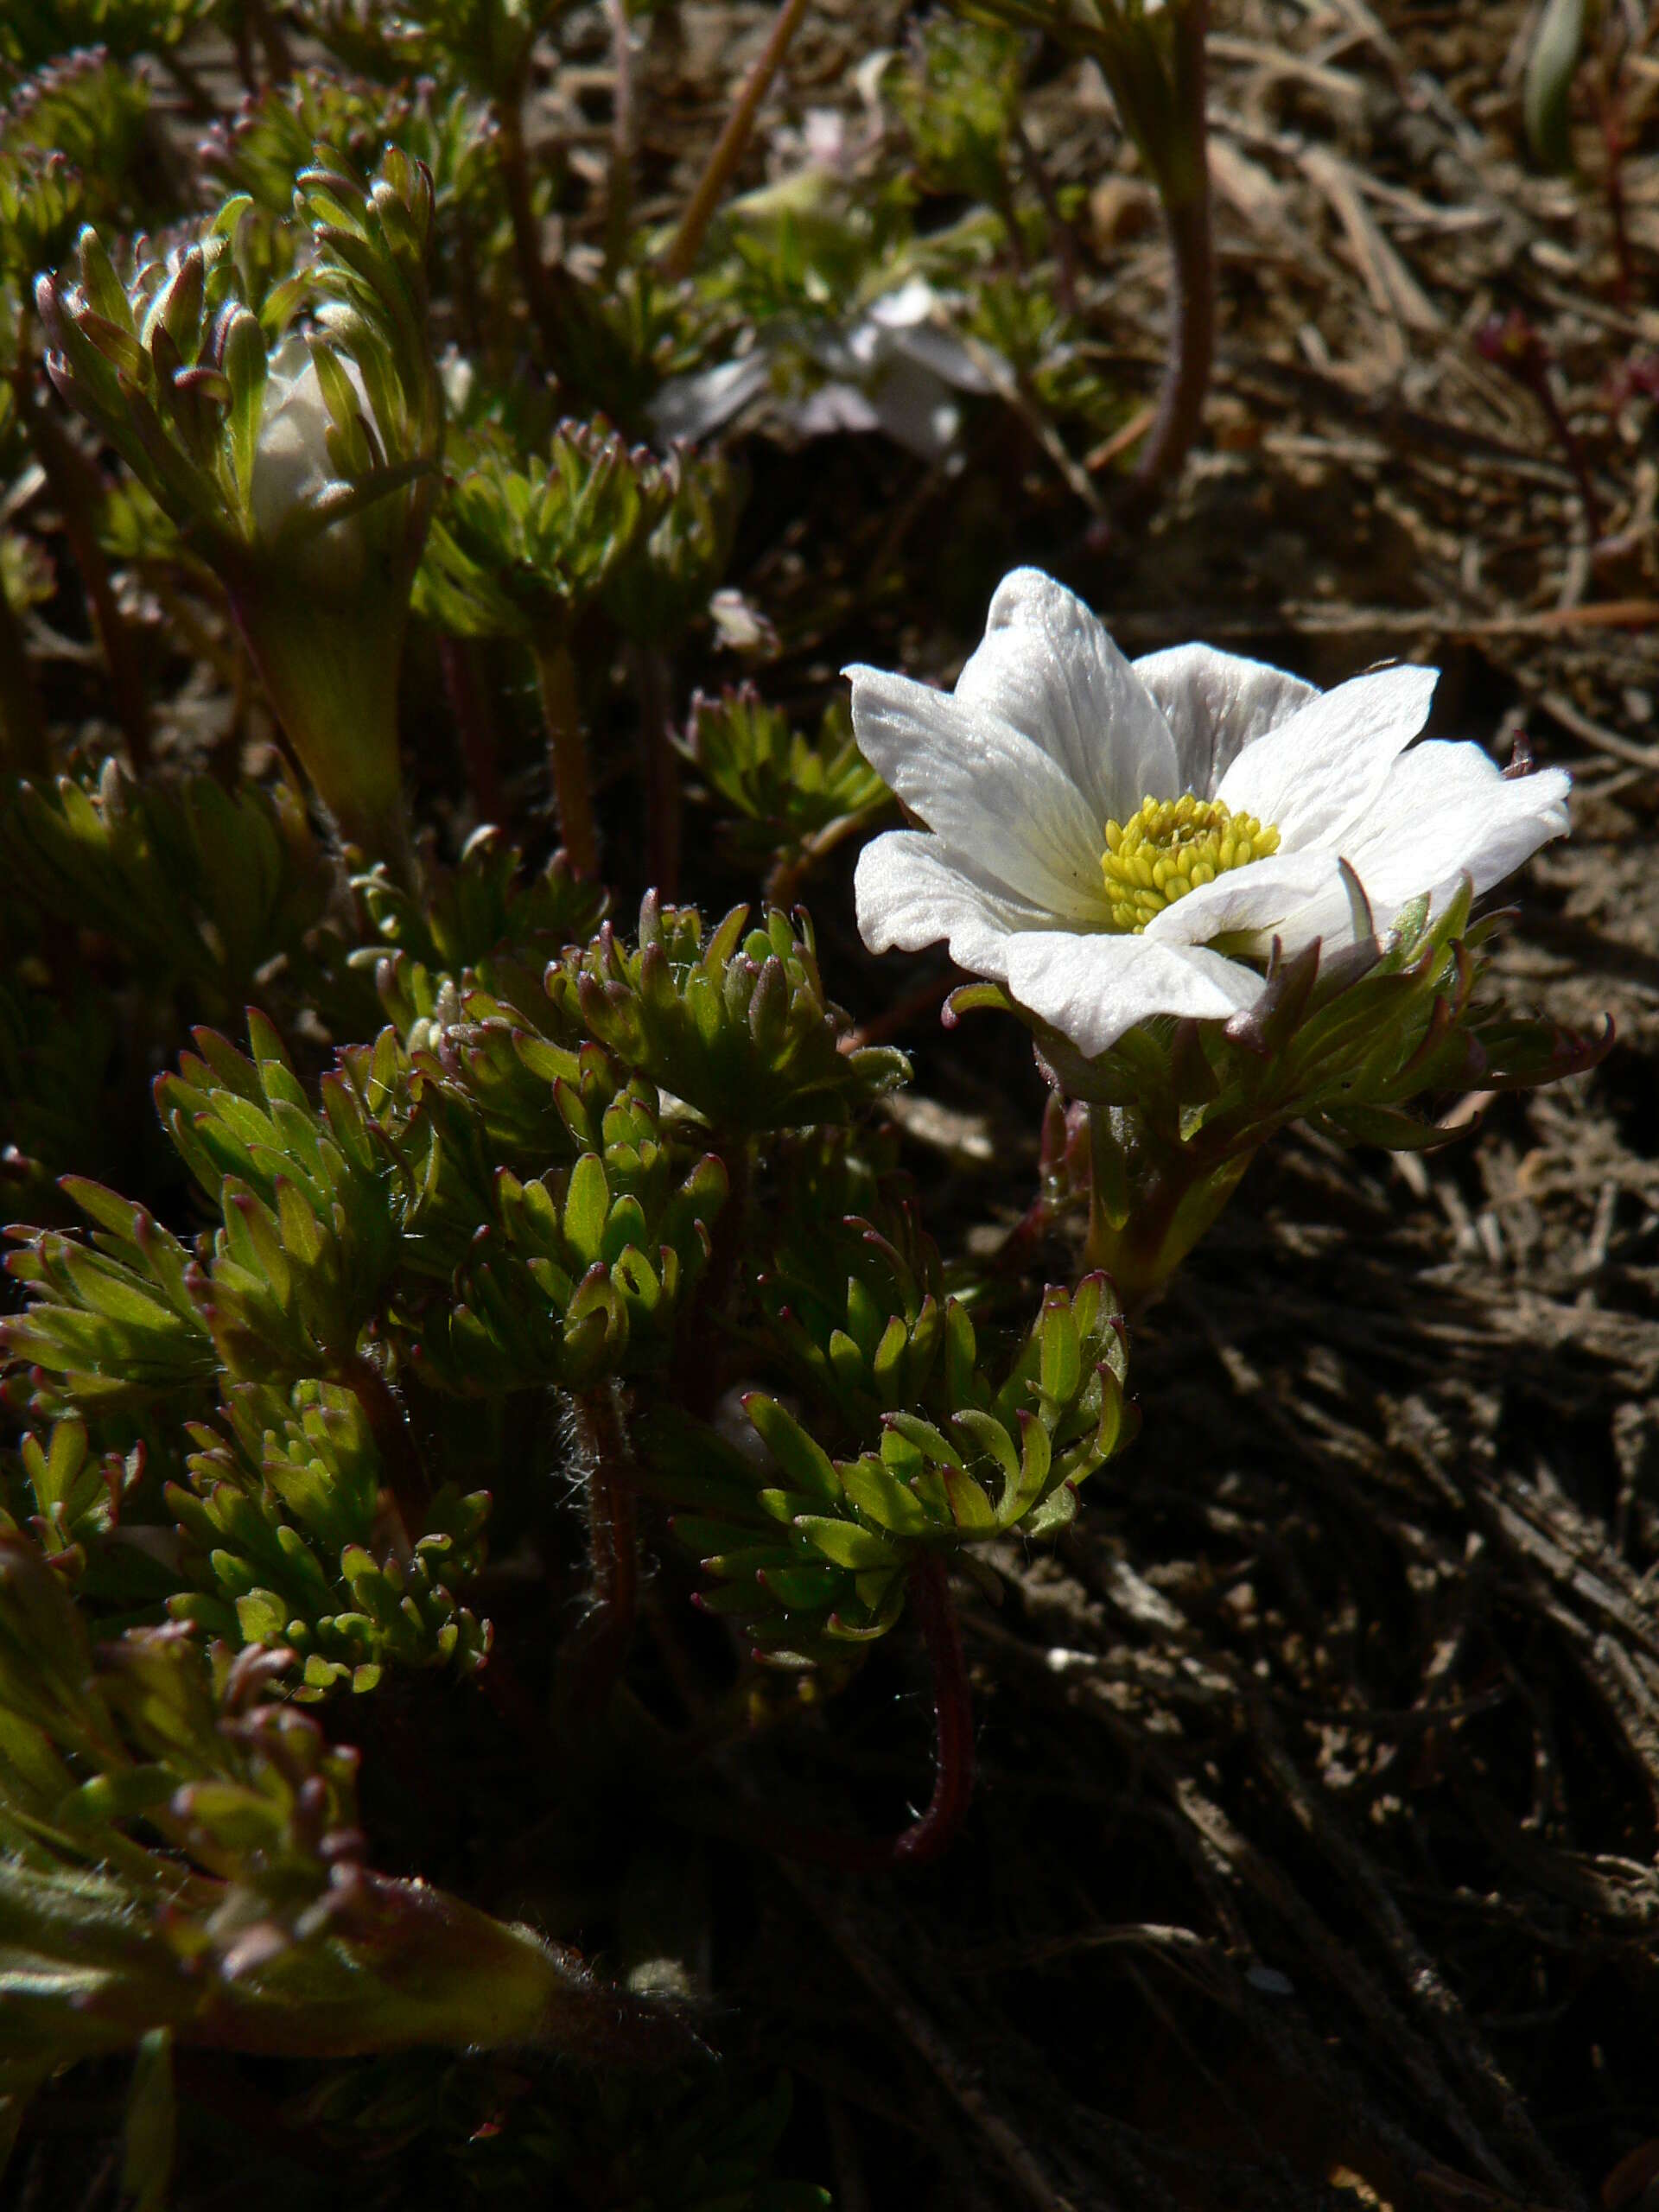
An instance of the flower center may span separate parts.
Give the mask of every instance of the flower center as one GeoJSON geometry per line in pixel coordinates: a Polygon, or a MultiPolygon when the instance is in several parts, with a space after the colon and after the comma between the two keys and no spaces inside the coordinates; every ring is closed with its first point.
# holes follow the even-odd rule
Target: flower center
{"type": "Polygon", "coordinates": [[[1203,800],[1189,793],[1172,801],[1147,798],[1126,823],[1107,822],[1102,866],[1114,931],[1140,934],[1158,912],[1201,885],[1274,852],[1280,844],[1280,831],[1244,813],[1234,813],[1220,800],[1203,800]]]}

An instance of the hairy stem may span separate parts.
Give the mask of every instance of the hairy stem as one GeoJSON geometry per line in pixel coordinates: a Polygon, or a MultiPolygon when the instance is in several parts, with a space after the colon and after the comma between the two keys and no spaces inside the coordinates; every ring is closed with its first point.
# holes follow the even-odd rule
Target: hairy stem
{"type": "Polygon", "coordinates": [[[746,1829],[753,1840],[789,1859],[868,1874],[937,1861],[956,1839],[972,1800],[975,1772],[974,1728],[971,1691],[945,1565],[937,1554],[923,1553],[910,1569],[909,1584],[932,1669],[935,1715],[935,1778],[931,1799],[922,1815],[896,1837],[878,1839],[804,1826],[765,1812],[746,1829]]]}
{"type": "Polygon", "coordinates": [[[957,1620],[944,1561],[931,1551],[918,1557],[909,1580],[933,1672],[936,1724],[935,1784],[931,1802],[920,1817],[890,1846],[891,1862],[895,1866],[927,1864],[939,1858],[955,1839],[969,1808],[974,1788],[975,1757],[972,1700],[957,1620]]]}
{"type": "Polygon", "coordinates": [[[805,11],[806,0],[784,0],[765,46],[737,99],[687,207],[664,261],[664,274],[672,281],[683,280],[693,269],[706,231],[748,143],[760,105],[780,67],[805,11]]]}
{"type": "Polygon", "coordinates": [[[571,1645],[563,1672],[561,1701],[567,1713],[585,1723],[603,1718],[626,1661],[638,1614],[639,1567],[632,1495],[627,1481],[628,1449],[613,1383],[607,1382],[577,1395],[574,1404],[577,1444],[586,1485],[590,1552],[589,1611],[571,1645]]]}
{"type": "Polygon", "coordinates": [[[599,865],[598,840],[593,810],[588,756],[582,733],[575,663],[562,631],[534,641],[533,647],[543,719],[548,739],[550,772],[561,838],[572,866],[582,876],[596,877],[599,865]]]}

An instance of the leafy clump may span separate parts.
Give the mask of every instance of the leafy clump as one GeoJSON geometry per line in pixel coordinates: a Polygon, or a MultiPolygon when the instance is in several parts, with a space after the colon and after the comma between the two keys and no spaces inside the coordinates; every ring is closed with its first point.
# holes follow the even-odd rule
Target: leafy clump
{"type": "Polygon", "coordinates": [[[971,1318],[958,1300],[925,1294],[894,1249],[866,1227],[864,1233],[888,1262],[849,1278],[844,1313],[780,1311],[779,1324],[804,1379],[861,1452],[835,1458],[777,1397],[751,1392],[743,1408],[770,1463],[758,1474],[753,1459],[712,1435],[664,1420],[652,1427],[651,1453],[657,1486],[678,1506],[674,1534],[718,1584],[698,1601],[718,1614],[741,1618],[763,1649],[792,1662],[886,1634],[900,1615],[908,1572],[922,1554],[947,1555],[1015,1530],[1036,1537],[1063,1529],[1077,1513],[1077,1491],[1133,1432],[1122,1391],[1127,1363],[1117,1307],[1103,1277],[1085,1277],[1074,1294],[1051,1288],[1037,1322],[1003,1373],[986,1373],[971,1318]]]}

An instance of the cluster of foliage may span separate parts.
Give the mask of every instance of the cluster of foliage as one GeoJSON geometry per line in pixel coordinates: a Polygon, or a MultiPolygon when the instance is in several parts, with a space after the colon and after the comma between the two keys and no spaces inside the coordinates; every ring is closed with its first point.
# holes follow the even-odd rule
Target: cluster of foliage
{"type": "Polygon", "coordinates": [[[880,434],[910,487],[975,478],[961,463],[1040,412],[1066,469],[1133,410],[1079,356],[1065,279],[1068,224],[1019,127],[1036,6],[939,14],[868,87],[884,118],[669,240],[637,219],[626,130],[602,178],[531,134],[532,94],[575,35],[560,0],[60,0],[7,9],[0,37],[0,1180],[12,1221],[0,1332],[0,2182],[66,2202],[75,2154],[49,2113],[65,2073],[120,2134],[123,2187],[146,2212],[200,2202],[237,2145],[217,2104],[227,2063],[270,2152],[243,2202],[582,2204],[662,2212],[800,2212],[829,2198],[791,2172],[789,2082],[708,2051],[707,1929],[664,1891],[661,1840],[790,1827],[728,1789],[732,1746],[875,1667],[931,1672],[938,1716],[935,1806],[890,1847],[849,1837],[848,1863],[927,1856],[961,1811],[971,1741],[950,1580],[994,1591],[1008,1547],[1056,1537],[1137,1427],[1117,1288],[1066,1244],[1073,1195],[1125,1220],[1147,1160],[1192,1217],[1154,1224],[1157,1255],[1190,1243],[1265,1134],[1294,1116],[1363,1142],[1419,1142],[1414,1102],[1462,1082],[1545,1079],[1572,1054],[1480,1007],[1467,903],[1414,919],[1363,977],[1277,966],[1255,1027],[1139,1033],[1091,1069],[1039,1036],[1051,1079],[1140,1147],[1052,1144],[1033,1214],[993,1256],[924,1212],[887,1104],[910,1071],[835,1000],[800,892],[896,809],[812,664],[842,572],[772,623],[756,582],[802,557],[765,480],[807,437],[880,434]],[[710,836],[681,905],[683,782],[710,836]],[[222,113],[213,87],[233,55],[246,97],[222,113]],[[748,672],[791,659],[773,698],[748,672]]]}

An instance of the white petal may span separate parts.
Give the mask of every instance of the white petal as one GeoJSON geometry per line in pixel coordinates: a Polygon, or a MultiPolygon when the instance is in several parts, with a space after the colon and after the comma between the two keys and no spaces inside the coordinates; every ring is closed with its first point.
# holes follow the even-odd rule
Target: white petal
{"type": "Polygon", "coordinates": [[[1133,669],[1166,718],[1174,738],[1182,789],[1211,798],[1240,751],[1320,696],[1315,687],[1273,666],[1193,643],[1137,658],[1133,669]]]}
{"type": "Polygon", "coordinates": [[[861,389],[854,385],[832,379],[798,400],[779,402],[777,414],[800,435],[808,438],[842,432],[865,433],[880,427],[880,413],[861,389]]]}
{"type": "Polygon", "coordinates": [[[868,310],[868,320],[881,327],[894,330],[917,327],[928,322],[940,308],[940,297],[931,284],[920,275],[912,275],[899,286],[874,301],[868,310]]]}
{"type": "Polygon", "coordinates": [[[648,410],[652,425],[663,438],[701,439],[734,417],[771,381],[767,356],[757,352],[705,370],[672,379],[662,387],[648,410]]]}
{"type": "Polygon", "coordinates": [[[897,357],[882,371],[869,390],[869,399],[882,429],[898,443],[926,461],[937,461],[949,451],[960,426],[960,410],[946,385],[926,366],[897,357]]]}
{"type": "Polygon", "coordinates": [[[1428,741],[1397,761],[1375,806],[1348,839],[1350,858],[1376,908],[1384,909],[1389,919],[1414,896],[1453,883],[1462,872],[1472,876],[1477,893],[1484,893],[1520,867],[1543,843],[1567,832],[1570,778],[1560,768],[1508,779],[1479,746],[1428,741]]]}
{"type": "Polygon", "coordinates": [[[963,969],[1002,982],[1007,980],[1008,941],[1014,931],[1039,926],[1048,917],[982,884],[950,863],[935,836],[912,831],[894,831],[875,837],[860,854],[854,881],[860,935],[873,952],[898,949],[912,951],[948,938],[951,957],[963,969]]]}
{"type": "Polygon", "coordinates": [[[1005,577],[990,603],[984,640],[964,666],[955,690],[958,700],[990,709],[1020,730],[1062,766],[1094,814],[1096,856],[1103,848],[1103,827],[1108,819],[1126,820],[1148,795],[1170,798],[1180,789],[1174,744],[1167,722],[1099,620],[1076,595],[1039,570],[1021,568],[1005,577]]]}
{"type": "Polygon", "coordinates": [[[1044,931],[1017,935],[1007,940],[1007,988],[1018,1001],[1063,1033],[1087,1056],[1102,1053],[1137,1022],[1161,1014],[1222,1020],[1254,1004],[1263,986],[1255,972],[1205,949],[1160,945],[1141,937],[1044,931]]]}
{"type": "Polygon", "coordinates": [[[1199,887],[1154,915],[1143,933],[1149,941],[1170,944],[1204,944],[1221,937],[1260,932],[1273,934],[1283,919],[1327,892],[1341,892],[1340,868],[1335,852],[1319,851],[1274,855],[1233,870],[1199,887]]]}
{"type": "Polygon", "coordinates": [[[949,330],[930,324],[893,334],[891,341],[893,350],[927,368],[959,390],[981,395],[999,389],[996,372],[1001,372],[1001,389],[1014,384],[1013,372],[998,354],[988,348],[975,353],[949,330]]]}
{"type": "MultiPolygon", "coordinates": [[[[1461,874],[1471,875],[1478,896],[1522,864],[1541,844],[1567,830],[1567,799],[1571,779],[1559,768],[1510,780],[1476,744],[1430,741],[1415,747],[1395,763],[1382,792],[1363,821],[1344,840],[1345,855],[1363,887],[1377,933],[1384,936],[1409,900],[1427,893],[1436,912],[1452,896],[1461,874]]],[[[1289,951],[1319,936],[1329,950],[1352,942],[1355,925],[1345,890],[1339,885],[1327,886],[1306,905],[1287,915],[1277,931],[1289,951]]]]}
{"type": "Polygon", "coordinates": [[[1404,665],[1359,677],[1322,694],[1242,750],[1217,786],[1217,796],[1232,810],[1246,811],[1280,830],[1282,850],[1335,845],[1376,798],[1397,756],[1424,724],[1439,671],[1404,665]]]}
{"type": "Polygon", "coordinates": [[[1028,737],[992,712],[896,674],[855,665],[842,671],[851,680],[854,730],[861,749],[905,804],[939,836],[950,858],[962,861],[980,879],[998,883],[1058,918],[1097,918],[1104,909],[1100,861],[1101,830],[1086,802],[1059,766],[1028,737]]]}

